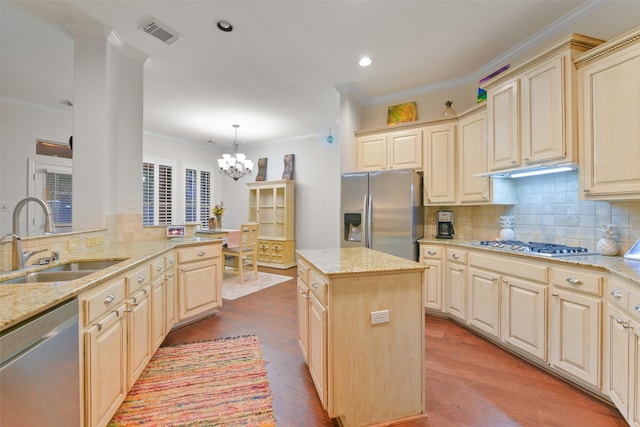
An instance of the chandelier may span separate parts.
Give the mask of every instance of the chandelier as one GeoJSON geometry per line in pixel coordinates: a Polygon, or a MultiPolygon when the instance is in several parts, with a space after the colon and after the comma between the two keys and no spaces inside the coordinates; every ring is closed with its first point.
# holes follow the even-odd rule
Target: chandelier
{"type": "Polygon", "coordinates": [[[233,149],[232,154],[223,154],[222,159],[218,159],[218,165],[221,173],[237,181],[239,178],[252,174],[253,162],[247,158],[243,153],[238,153],[238,148],[241,144],[238,142],[237,137],[238,124],[234,124],[235,132],[235,137],[232,143],[233,149]]]}

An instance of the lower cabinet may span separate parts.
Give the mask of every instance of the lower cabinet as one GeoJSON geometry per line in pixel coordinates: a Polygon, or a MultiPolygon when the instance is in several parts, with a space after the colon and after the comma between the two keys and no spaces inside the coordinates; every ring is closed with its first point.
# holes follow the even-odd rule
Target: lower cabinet
{"type": "Polygon", "coordinates": [[[604,354],[605,360],[604,389],[629,424],[636,427],[640,426],[640,292],[616,277],[609,277],[606,296],[608,301],[605,320],[605,350],[604,354]]]}
{"type": "Polygon", "coordinates": [[[165,263],[164,257],[159,257],[151,262],[151,305],[152,309],[151,314],[151,339],[152,345],[151,352],[153,353],[161,344],[166,334],[165,324],[166,312],[166,298],[165,263]]]}
{"type": "Polygon", "coordinates": [[[445,274],[445,281],[444,285],[445,291],[445,311],[459,320],[465,322],[467,321],[467,281],[466,276],[467,272],[466,261],[466,252],[460,250],[447,248],[445,252],[446,253],[445,274]]]}
{"type": "Polygon", "coordinates": [[[176,256],[174,252],[171,252],[164,256],[165,268],[165,273],[164,277],[165,283],[165,332],[168,333],[178,321],[177,296],[177,292],[176,277],[177,271],[176,256]]]}
{"type": "Polygon", "coordinates": [[[585,269],[569,268],[551,268],[550,326],[550,362],[553,367],[571,375],[585,384],[600,391],[601,385],[601,313],[602,277],[598,272],[585,269]]]}
{"type": "Polygon", "coordinates": [[[469,307],[468,312],[468,323],[473,326],[482,330],[495,338],[500,338],[500,279],[498,274],[488,271],[479,269],[474,267],[470,267],[468,285],[469,290],[468,303],[469,307]]]}
{"type": "Polygon", "coordinates": [[[442,259],[444,251],[441,247],[437,246],[422,245],[420,251],[420,262],[428,266],[424,276],[424,303],[425,309],[441,312],[444,310],[442,282],[443,267],[443,263],[442,259]]]}
{"type": "Polygon", "coordinates": [[[219,244],[209,244],[177,249],[178,263],[178,318],[179,322],[190,320],[199,315],[214,310],[222,305],[221,287],[222,283],[223,263],[221,257],[221,248],[219,244]]]}
{"type": "Polygon", "coordinates": [[[309,341],[309,306],[310,302],[309,297],[310,292],[308,284],[309,276],[309,268],[308,264],[299,259],[298,264],[297,293],[297,337],[300,349],[307,364],[309,363],[308,357],[309,341]]]}
{"type": "Polygon", "coordinates": [[[327,310],[312,293],[309,297],[309,309],[308,313],[309,319],[309,338],[310,346],[308,356],[308,365],[309,371],[323,406],[326,410],[327,404],[327,359],[326,355],[327,332],[327,310]]]}

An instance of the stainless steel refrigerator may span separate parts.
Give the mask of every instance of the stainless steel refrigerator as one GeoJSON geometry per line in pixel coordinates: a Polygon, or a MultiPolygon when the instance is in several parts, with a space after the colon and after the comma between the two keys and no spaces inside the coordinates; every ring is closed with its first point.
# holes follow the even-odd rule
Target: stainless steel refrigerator
{"type": "Polygon", "coordinates": [[[413,169],[369,172],[343,174],[341,189],[341,247],[367,247],[411,260],[417,261],[419,252],[417,240],[423,237],[423,225],[422,178],[413,169]]]}

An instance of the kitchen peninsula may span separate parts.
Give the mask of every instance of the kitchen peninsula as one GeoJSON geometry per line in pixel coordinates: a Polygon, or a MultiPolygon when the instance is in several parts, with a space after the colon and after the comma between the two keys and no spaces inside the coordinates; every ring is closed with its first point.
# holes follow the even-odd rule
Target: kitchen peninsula
{"type": "Polygon", "coordinates": [[[331,418],[338,418],[342,425],[351,427],[382,423],[406,422],[410,420],[425,417],[424,374],[424,308],[422,304],[424,265],[401,258],[365,248],[298,250],[298,333],[299,343],[322,403],[331,418]]]}

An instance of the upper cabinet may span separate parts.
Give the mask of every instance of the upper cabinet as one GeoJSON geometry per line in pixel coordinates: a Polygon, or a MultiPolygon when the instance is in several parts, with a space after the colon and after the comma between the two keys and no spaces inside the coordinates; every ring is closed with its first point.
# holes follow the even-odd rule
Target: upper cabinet
{"type": "Polygon", "coordinates": [[[448,123],[427,126],[424,131],[424,162],[425,167],[424,176],[424,198],[425,204],[453,204],[456,200],[455,184],[456,164],[456,123],[453,121],[448,123]]]}
{"type": "Polygon", "coordinates": [[[640,200],[640,97],[640,27],[606,43],[584,54],[577,58],[580,105],[580,194],[583,200],[640,200]]]}
{"type": "Polygon", "coordinates": [[[573,34],[530,60],[495,78],[487,84],[487,109],[488,171],[509,171],[530,166],[577,162],[577,136],[575,130],[577,121],[576,100],[574,95],[576,90],[576,68],[572,59],[577,55],[602,43],[603,41],[580,35],[573,34]]]}
{"type": "Polygon", "coordinates": [[[422,169],[422,155],[423,135],[422,128],[411,128],[402,130],[386,131],[357,135],[356,140],[356,159],[357,171],[362,172],[369,171],[399,169],[422,169]]]}

